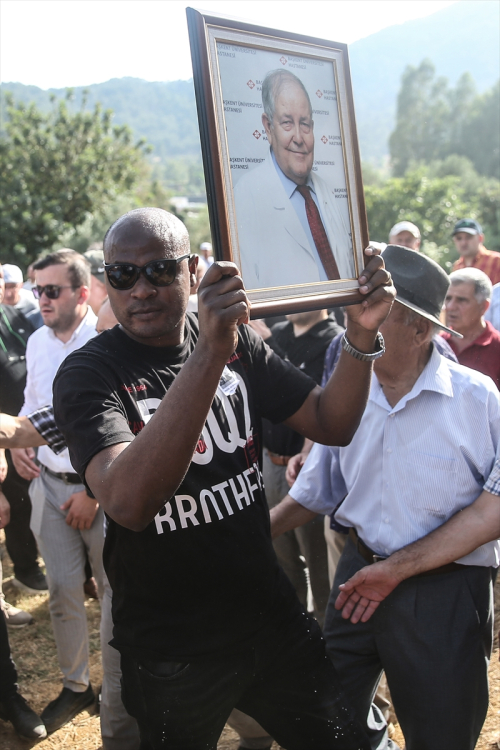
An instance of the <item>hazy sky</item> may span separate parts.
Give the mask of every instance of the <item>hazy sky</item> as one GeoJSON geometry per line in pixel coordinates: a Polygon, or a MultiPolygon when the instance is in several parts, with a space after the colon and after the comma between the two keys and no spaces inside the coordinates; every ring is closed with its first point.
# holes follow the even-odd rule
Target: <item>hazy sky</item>
{"type": "Polygon", "coordinates": [[[451,0],[204,0],[190,3],[179,0],[0,0],[0,73],[2,81],[36,85],[42,88],[88,85],[105,81],[115,77],[131,76],[153,81],[165,81],[190,78],[192,74],[185,11],[188,5],[217,13],[236,16],[254,23],[347,43],[351,43],[386,27],[428,15],[452,4],[451,0]]]}

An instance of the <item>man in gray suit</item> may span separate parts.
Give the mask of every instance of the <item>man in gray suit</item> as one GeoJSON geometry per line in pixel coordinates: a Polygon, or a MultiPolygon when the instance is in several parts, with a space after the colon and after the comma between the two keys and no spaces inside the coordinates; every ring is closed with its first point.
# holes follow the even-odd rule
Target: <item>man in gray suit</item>
{"type": "Polygon", "coordinates": [[[314,159],[314,126],[311,103],[303,83],[292,73],[286,70],[273,70],[266,75],[262,87],[263,113],[262,120],[270,146],[270,152],[265,161],[242,178],[237,184],[234,191],[237,213],[240,266],[247,289],[301,284],[341,278],[354,278],[355,273],[350,232],[336,204],[334,189],[312,171],[314,159]]]}

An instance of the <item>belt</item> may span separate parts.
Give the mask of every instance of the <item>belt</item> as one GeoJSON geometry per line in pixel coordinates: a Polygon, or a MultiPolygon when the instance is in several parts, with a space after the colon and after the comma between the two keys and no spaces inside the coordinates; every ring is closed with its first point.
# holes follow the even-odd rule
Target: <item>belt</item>
{"type": "Polygon", "coordinates": [[[289,462],[292,457],[290,456],[284,456],[272,453],[271,451],[267,450],[268,455],[271,461],[274,465],[281,466],[287,466],[289,462]]]}
{"type": "Polygon", "coordinates": [[[42,469],[49,475],[62,481],[66,484],[72,485],[83,484],[83,483],[79,475],[75,473],[61,472],[55,472],[50,469],[44,465],[42,465],[42,469]]]}
{"type": "MultiPolygon", "coordinates": [[[[365,544],[360,538],[354,528],[349,528],[349,535],[355,545],[358,552],[369,565],[388,558],[378,555],[365,544]]],[[[463,570],[469,566],[463,565],[453,562],[436,568],[417,574],[418,577],[442,574],[454,571],[463,570]]]]}

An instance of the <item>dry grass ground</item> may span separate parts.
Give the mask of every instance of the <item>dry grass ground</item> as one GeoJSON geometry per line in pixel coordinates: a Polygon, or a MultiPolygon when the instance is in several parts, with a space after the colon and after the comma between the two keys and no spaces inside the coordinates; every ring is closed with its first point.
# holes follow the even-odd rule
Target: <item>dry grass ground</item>
{"type": "MultiPolygon", "coordinates": [[[[22,629],[9,631],[11,647],[19,674],[20,690],[38,714],[48,702],[57,696],[62,687],[48,610],[48,595],[23,596],[9,583],[13,572],[7,555],[3,559],[4,571],[4,592],[8,601],[12,604],[30,612],[35,617],[35,624],[22,629]]],[[[95,750],[101,747],[99,717],[85,710],[76,719],[37,745],[37,750],[95,750]]],[[[490,667],[490,706],[487,718],[476,750],[498,750],[500,746],[500,669],[498,645],[497,639],[490,667]]],[[[102,677],[99,642],[99,604],[93,600],[87,600],[86,604],[90,638],[91,681],[95,688],[100,685],[102,677]]],[[[32,745],[17,738],[10,724],[0,720],[0,750],[24,750],[32,745]]],[[[238,743],[237,735],[227,726],[218,744],[218,750],[236,750],[238,743]]],[[[500,625],[500,579],[496,586],[496,631],[500,625]]],[[[395,739],[403,749],[405,739],[397,726],[395,739]]],[[[275,743],[272,750],[279,750],[275,743]]]]}

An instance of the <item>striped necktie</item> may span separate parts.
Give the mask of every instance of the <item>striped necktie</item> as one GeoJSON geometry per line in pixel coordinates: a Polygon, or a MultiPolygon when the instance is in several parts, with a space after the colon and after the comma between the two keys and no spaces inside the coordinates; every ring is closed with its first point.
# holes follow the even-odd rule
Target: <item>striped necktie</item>
{"type": "Polygon", "coordinates": [[[311,195],[310,188],[304,185],[299,185],[296,190],[305,198],[306,215],[314,242],[320,259],[329,280],[335,280],[340,279],[338,267],[330,246],[326,232],[324,228],[318,208],[311,195]]]}

